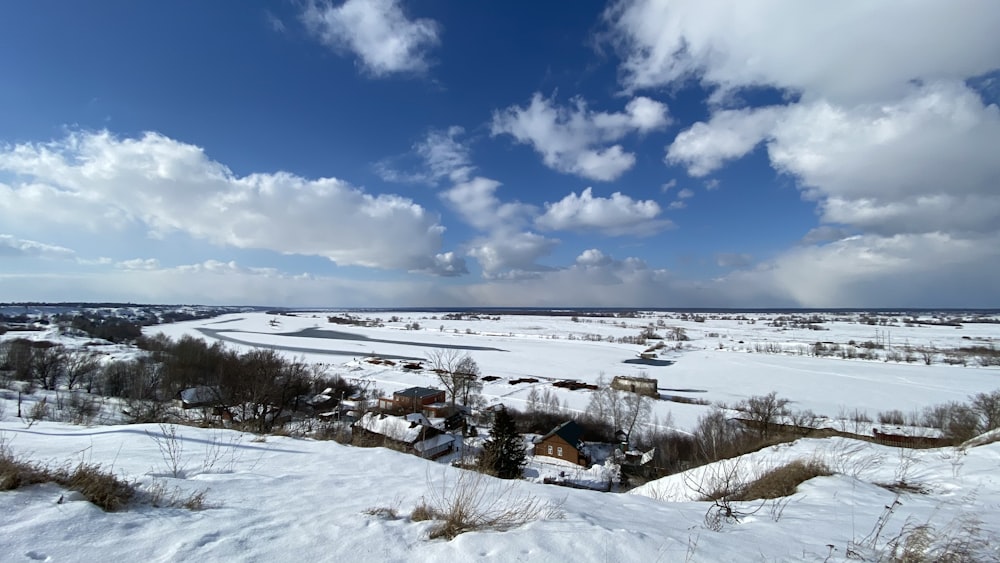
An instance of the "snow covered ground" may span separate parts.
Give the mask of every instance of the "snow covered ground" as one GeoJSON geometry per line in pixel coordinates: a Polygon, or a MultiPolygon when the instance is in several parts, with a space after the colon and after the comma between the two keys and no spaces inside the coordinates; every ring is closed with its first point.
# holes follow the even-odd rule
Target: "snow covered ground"
{"type": "MultiPolygon", "coordinates": [[[[452,346],[466,349],[486,374],[501,377],[485,385],[483,396],[523,410],[532,388],[554,392],[569,409],[581,411],[587,407],[589,392],[552,388],[551,383],[565,378],[592,383],[603,375],[608,382],[615,375],[643,376],[657,379],[661,395],[728,403],[773,391],[792,401],[791,407],[835,419],[840,414],[867,413],[873,420],[879,411],[896,410],[909,413],[937,403],[968,400],[968,395],[1000,388],[1000,366],[946,365],[941,351],[935,355],[933,363],[852,359],[804,355],[817,341],[861,344],[870,340],[891,349],[933,348],[939,351],[977,345],[986,347],[1000,345],[1000,324],[968,323],[961,327],[924,325],[870,326],[858,315],[825,315],[824,330],[768,326],[783,315],[756,313],[743,320],[708,316],[701,322],[652,313],[647,318],[580,318],[520,315],[500,316],[499,320],[448,320],[435,313],[369,313],[356,316],[369,319],[399,317],[379,328],[330,324],[324,312],[277,316],[260,313],[229,315],[213,319],[147,327],[146,333],[162,332],[177,339],[183,334],[221,340],[234,347],[269,346],[309,361],[330,364],[334,372],[346,377],[370,380],[387,393],[414,385],[434,386],[437,378],[432,372],[412,373],[398,367],[376,366],[359,361],[368,355],[422,359],[435,347],[452,346]],[[638,356],[647,346],[606,341],[636,335],[652,322],[657,333],[666,336],[673,327],[684,329],[690,341],[667,341],[655,365],[640,363],[638,356]],[[783,354],[754,352],[765,345],[786,350],[783,354]],[[539,383],[511,385],[509,381],[529,377],[539,379],[539,383]],[[404,329],[416,321],[420,330],[404,329]],[[348,334],[351,339],[336,338],[336,333],[348,334]]],[[[662,400],[655,403],[654,415],[664,426],[669,417],[676,429],[691,429],[708,407],[662,400]]]]}
{"type": "MultiPolygon", "coordinates": [[[[804,439],[648,483],[626,495],[543,485],[537,481],[562,473],[581,482],[604,480],[603,466],[581,471],[542,457],[531,461],[525,479],[506,489],[489,478],[481,483],[500,504],[537,499],[548,508],[535,520],[510,530],[469,532],[450,541],[427,539],[433,522],[413,522],[408,516],[418,504],[453,494],[463,484],[462,470],[386,449],[348,447],[334,442],[271,436],[263,438],[228,430],[176,427],[181,452],[175,465],[160,449],[166,427],[147,425],[82,427],[43,420],[30,425],[17,417],[13,393],[0,395],[0,442],[17,456],[49,464],[97,463],[146,489],[163,486],[183,496],[206,490],[207,508],[201,511],[136,504],[121,512],[107,513],[53,484],[35,485],[0,494],[0,561],[328,561],[569,561],[818,561],[877,560],[900,534],[926,524],[943,537],[972,539],[977,560],[1000,561],[1000,482],[1000,442],[959,449],[905,450],[845,439],[804,439]],[[822,460],[835,474],[810,480],[784,501],[753,501],[739,505],[749,515],[712,531],[704,521],[713,504],[701,500],[692,486],[731,473],[746,481],[793,459],[822,460]],[[897,493],[886,487],[902,482],[910,486],[897,493]],[[396,518],[372,513],[391,508],[396,518]]],[[[579,318],[511,315],[489,320],[449,320],[436,313],[379,313],[357,314],[363,318],[382,317],[385,326],[361,327],[328,323],[324,312],[276,316],[253,312],[147,328],[145,332],[221,339],[235,348],[272,347],[311,362],[320,362],[346,378],[370,381],[387,392],[415,385],[435,386],[435,374],[364,362],[366,356],[425,359],[428,351],[447,345],[467,350],[486,374],[499,377],[483,388],[486,399],[523,409],[532,388],[553,392],[569,409],[585,410],[591,393],[552,387],[561,378],[594,383],[600,376],[641,375],[657,379],[661,395],[730,402],[773,391],[792,400],[792,406],[832,417],[844,412],[910,411],[1000,388],[1000,367],[945,364],[949,350],[1000,343],[1000,325],[984,323],[953,325],[905,323],[870,325],[858,314],[826,314],[819,330],[774,326],[779,314],[680,319],[680,315],[650,314],[643,318],[579,318]],[[654,365],[635,363],[645,346],[615,341],[634,336],[651,323],[660,335],[682,327],[691,340],[667,342],[654,365]],[[870,340],[882,356],[868,360],[809,356],[816,342],[850,345],[854,351],[870,340]],[[933,349],[932,362],[884,361],[887,351],[933,349]],[[509,383],[530,376],[538,383],[509,383]]],[[[659,400],[653,410],[658,420],[680,429],[691,429],[708,406],[659,400]]],[[[48,331],[10,332],[0,338],[30,337],[81,345],[85,340],[48,331]]],[[[136,354],[124,347],[95,347],[111,358],[136,354]]]]}
{"type": "MultiPolygon", "coordinates": [[[[468,532],[451,541],[427,539],[432,522],[413,522],[408,517],[415,506],[438,495],[452,494],[461,470],[382,448],[354,448],[330,442],[269,436],[264,440],[232,431],[178,427],[183,472],[176,479],[152,436],[163,436],[158,425],[115,426],[86,428],[41,421],[30,428],[9,416],[0,423],[0,434],[16,454],[57,465],[82,461],[98,463],[145,488],[155,483],[186,494],[207,490],[207,509],[161,508],[138,504],[122,512],[108,513],[54,485],[37,485],[0,494],[0,552],[4,561],[481,561],[485,560],[522,561],[847,561],[849,549],[870,560],[906,527],[925,524],[955,537],[977,528],[976,537],[988,540],[1000,534],[1000,489],[996,469],[1000,461],[1000,444],[981,445],[963,452],[953,449],[906,451],[842,439],[804,440],[748,455],[738,466],[747,474],[788,459],[825,457],[838,473],[806,482],[783,506],[773,501],[740,503],[756,513],[713,532],[703,525],[710,503],[689,500],[683,474],[649,484],[631,494],[610,494],[521,482],[505,495],[503,487],[493,487],[500,501],[536,498],[550,508],[534,521],[507,531],[468,532]],[[908,481],[923,486],[927,492],[896,494],[874,483],[894,483],[905,464],[908,481]],[[872,536],[886,508],[898,501],[878,538],[872,536]],[[394,508],[397,518],[367,514],[377,508],[394,508]]],[[[983,546],[977,560],[997,560],[999,543],[983,546]]],[[[695,471],[712,472],[712,465],[695,471]]]]}

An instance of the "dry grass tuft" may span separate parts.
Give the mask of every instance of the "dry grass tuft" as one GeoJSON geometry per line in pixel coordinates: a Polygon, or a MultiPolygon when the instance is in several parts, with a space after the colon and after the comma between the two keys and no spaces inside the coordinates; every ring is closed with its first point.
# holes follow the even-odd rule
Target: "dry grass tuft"
{"type": "Polygon", "coordinates": [[[81,463],[71,470],[63,469],[55,472],[56,482],[65,487],[79,492],[91,502],[106,511],[116,511],[126,507],[136,494],[136,488],[134,483],[122,479],[113,473],[105,469],[99,464],[91,464],[81,463]]]}
{"type": "Polygon", "coordinates": [[[454,482],[444,482],[441,486],[430,491],[429,502],[424,502],[415,509],[411,517],[414,521],[430,519],[437,521],[428,533],[431,539],[444,538],[450,540],[465,532],[486,530],[505,531],[541,518],[555,518],[559,516],[557,507],[553,507],[534,496],[518,491],[517,482],[495,479],[476,472],[462,471],[454,482]]]}
{"type": "MultiPolygon", "coordinates": [[[[124,509],[139,496],[140,490],[135,482],[124,479],[99,464],[81,462],[75,466],[67,465],[55,468],[15,456],[6,442],[0,440],[0,491],[8,491],[32,485],[51,482],[80,493],[89,501],[104,510],[110,512],[124,509]]],[[[140,497],[154,506],[171,506],[199,510],[205,507],[206,491],[198,491],[185,498],[180,497],[179,490],[168,496],[163,488],[154,486],[140,497]]]]}
{"type": "Polygon", "coordinates": [[[738,492],[732,496],[732,500],[739,501],[749,501],[763,499],[773,499],[793,495],[800,484],[816,477],[833,475],[831,471],[822,461],[815,460],[796,460],[766,472],[754,480],[742,486],[738,492]]]}
{"type": "Polygon", "coordinates": [[[971,563],[990,559],[989,550],[990,542],[984,535],[979,521],[974,518],[965,517],[957,519],[943,529],[939,529],[930,524],[905,525],[899,535],[888,542],[887,559],[895,563],[971,563]]]}
{"type": "Polygon", "coordinates": [[[431,507],[428,506],[426,502],[422,500],[420,504],[415,507],[410,516],[411,521],[418,522],[432,520],[436,519],[438,516],[431,507]]]}

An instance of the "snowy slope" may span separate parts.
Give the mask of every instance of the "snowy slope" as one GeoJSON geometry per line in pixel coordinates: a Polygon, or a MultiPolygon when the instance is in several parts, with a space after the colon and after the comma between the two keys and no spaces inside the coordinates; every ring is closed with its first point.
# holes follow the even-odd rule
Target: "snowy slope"
{"type": "MultiPolygon", "coordinates": [[[[146,484],[154,480],[189,491],[207,489],[210,508],[200,511],[136,506],[120,513],[106,513],[54,486],[41,485],[0,494],[0,550],[5,561],[186,561],[481,561],[485,560],[564,561],[731,561],[753,559],[785,561],[824,561],[834,545],[834,560],[843,560],[851,541],[861,542],[896,495],[869,482],[890,474],[895,451],[872,447],[871,453],[884,456],[884,466],[864,476],[837,475],[808,481],[775,519],[766,507],[754,516],[716,532],[704,529],[705,502],[667,502],[638,494],[622,495],[583,491],[519,482],[516,491],[558,506],[561,513],[505,532],[468,532],[451,541],[426,539],[431,522],[411,522],[406,515],[423,499],[456,482],[460,471],[389,450],[354,448],[331,443],[271,436],[263,443],[231,431],[178,428],[189,464],[184,480],[172,478],[152,438],[162,430],[156,425],[84,428],[41,422],[29,429],[16,420],[0,421],[0,428],[14,452],[54,463],[83,460],[105,464],[124,476],[146,484]],[[220,460],[212,469],[203,469],[206,446],[219,444],[220,460]],[[364,513],[376,507],[396,507],[401,518],[388,519],[364,513]],[[56,503],[63,494],[70,502],[56,503]]],[[[1000,444],[969,449],[956,475],[944,451],[921,451],[913,475],[933,491],[928,495],[906,495],[884,530],[886,538],[896,534],[908,520],[946,527],[964,515],[979,516],[985,535],[999,532],[1000,489],[994,475],[1000,456],[1000,444]]],[[[761,459],[813,454],[823,444],[814,440],[804,440],[779,452],[753,454],[761,459]]],[[[843,449],[847,444],[831,440],[828,450],[843,449]]]]}

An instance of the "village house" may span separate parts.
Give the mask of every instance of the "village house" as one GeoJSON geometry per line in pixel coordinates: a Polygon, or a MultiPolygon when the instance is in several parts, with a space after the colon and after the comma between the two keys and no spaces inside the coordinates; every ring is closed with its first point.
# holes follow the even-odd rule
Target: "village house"
{"type": "Polygon", "coordinates": [[[610,385],[612,389],[623,391],[630,392],[655,398],[659,398],[658,383],[656,379],[630,376],[615,376],[610,385]]]}
{"type": "Polygon", "coordinates": [[[533,455],[538,456],[545,456],[560,459],[584,466],[589,466],[589,458],[582,452],[583,445],[582,438],[583,432],[581,427],[573,421],[568,421],[561,424],[545,435],[535,440],[533,455]]]}
{"type": "Polygon", "coordinates": [[[352,425],[352,443],[356,445],[369,446],[382,445],[399,449],[429,459],[433,459],[451,452],[454,447],[455,437],[435,427],[422,415],[411,415],[410,419],[389,415],[370,412],[365,414],[352,425]]]}
{"type": "Polygon", "coordinates": [[[184,389],[177,393],[177,397],[183,409],[201,408],[217,406],[221,404],[221,393],[218,387],[210,386],[197,386],[184,389]]]}
{"type": "Polygon", "coordinates": [[[452,415],[454,408],[446,400],[446,394],[444,390],[421,387],[411,387],[394,393],[391,397],[380,397],[379,402],[379,408],[385,412],[400,413],[408,413],[421,412],[430,417],[446,417],[452,415]]]}

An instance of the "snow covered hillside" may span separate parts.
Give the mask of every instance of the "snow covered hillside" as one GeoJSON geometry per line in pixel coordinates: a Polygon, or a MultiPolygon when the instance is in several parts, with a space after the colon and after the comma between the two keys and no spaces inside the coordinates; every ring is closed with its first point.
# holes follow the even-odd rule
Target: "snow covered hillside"
{"type": "Polygon", "coordinates": [[[807,481],[788,500],[737,503],[754,514],[712,532],[703,523],[712,503],[693,501],[682,491],[685,475],[672,476],[624,496],[519,482],[509,491],[490,477],[478,484],[492,495],[484,502],[513,503],[514,508],[534,499],[546,507],[535,520],[506,531],[468,532],[450,541],[426,538],[433,522],[415,522],[409,517],[418,504],[455,494],[461,483],[460,470],[381,448],[354,448],[331,442],[270,436],[264,439],[227,430],[177,427],[181,471],[174,477],[173,464],[161,452],[154,437],[162,439],[163,428],[155,424],[85,428],[42,422],[29,429],[9,417],[0,423],[0,434],[14,454],[53,464],[96,462],[147,489],[157,484],[185,495],[206,490],[206,508],[196,511],[136,504],[122,512],[106,513],[56,485],[36,485],[0,494],[0,550],[5,561],[236,561],[481,561],[486,560],[573,561],[846,561],[852,552],[874,561],[900,533],[928,523],[941,534],[974,542],[978,561],[1000,558],[997,546],[978,543],[1000,534],[1000,488],[995,471],[1000,461],[1000,443],[960,450],[952,449],[905,451],[846,440],[807,440],[750,455],[737,463],[748,475],[760,466],[798,457],[825,456],[836,474],[807,481]],[[919,484],[924,492],[894,492],[882,486],[897,482],[904,467],[909,484],[919,484]]]}

